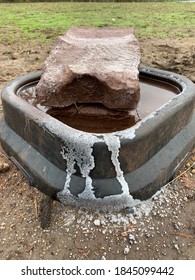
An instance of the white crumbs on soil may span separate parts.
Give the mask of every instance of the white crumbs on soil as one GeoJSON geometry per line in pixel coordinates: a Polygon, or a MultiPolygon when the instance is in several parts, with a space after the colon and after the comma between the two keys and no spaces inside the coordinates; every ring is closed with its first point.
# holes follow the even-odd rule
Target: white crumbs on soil
{"type": "MultiPolygon", "coordinates": [[[[87,209],[76,209],[71,210],[80,218],[76,218],[76,223],[80,225],[80,228],[86,230],[86,224],[89,228],[93,226],[99,227],[99,231],[103,234],[110,233],[114,230],[118,228],[122,228],[127,229],[126,234],[128,234],[129,240],[131,244],[136,242],[132,232],[134,232],[135,228],[139,228],[139,235],[151,236],[154,232],[158,232],[158,228],[154,228],[151,222],[153,218],[151,217],[157,216],[161,218],[161,226],[163,226],[163,219],[167,217],[171,212],[173,218],[177,219],[177,215],[180,211],[180,204],[185,200],[179,197],[178,191],[173,189],[173,186],[168,184],[164,187],[151,198],[145,201],[140,202],[140,204],[135,206],[131,208],[126,208],[125,210],[117,212],[92,212],[87,209]]],[[[71,221],[74,222],[74,220],[71,221]]]]}

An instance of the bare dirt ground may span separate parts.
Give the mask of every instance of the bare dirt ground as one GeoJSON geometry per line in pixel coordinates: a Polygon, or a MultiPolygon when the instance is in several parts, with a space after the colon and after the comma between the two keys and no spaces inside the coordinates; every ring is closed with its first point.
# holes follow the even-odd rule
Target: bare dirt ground
{"type": "MultiPolygon", "coordinates": [[[[176,180],[164,187],[163,192],[143,204],[148,209],[148,213],[140,207],[129,213],[122,211],[110,213],[95,213],[85,209],[76,209],[72,207],[63,205],[56,201],[47,201],[46,197],[36,189],[28,186],[27,182],[21,173],[9,160],[1,148],[0,153],[0,234],[1,241],[0,259],[116,259],[191,259],[195,260],[195,153],[191,157],[182,169],[176,180]]],[[[142,56],[141,62],[146,65],[172,71],[186,76],[195,82],[195,38],[183,39],[162,39],[151,38],[147,39],[140,39],[141,52],[142,56]]],[[[49,51],[53,46],[49,44],[32,44],[24,44],[10,45],[0,44],[0,51],[1,55],[0,62],[0,90],[9,81],[23,74],[41,69],[49,51]]],[[[1,108],[0,115],[4,113],[1,108]]]]}

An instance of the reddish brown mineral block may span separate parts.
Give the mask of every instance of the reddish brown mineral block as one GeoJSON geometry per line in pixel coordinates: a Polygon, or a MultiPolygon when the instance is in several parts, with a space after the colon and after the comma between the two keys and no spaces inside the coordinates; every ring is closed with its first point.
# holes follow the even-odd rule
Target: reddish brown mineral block
{"type": "Polygon", "coordinates": [[[139,100],[140,92],[138,75],[139,73],[138,69],[140,61],[140,51],[138,42],[134,35],[132,28],[77,28],[72,28],[62,36],[59,37],[57,45],[51,52],[45,63],[42,76],[36,88],[36,94],[38,102],[43,105],[55,107],[66,107],[75,104],[99,103],[110,109],[119,110],[130,110],[136,108],[139,100]]]}

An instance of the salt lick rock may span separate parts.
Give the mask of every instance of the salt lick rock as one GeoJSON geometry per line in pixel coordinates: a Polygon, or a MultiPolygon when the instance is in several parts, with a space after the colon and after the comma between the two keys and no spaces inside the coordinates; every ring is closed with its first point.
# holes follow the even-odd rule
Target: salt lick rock
{"type": "Polygon", "coordinates": [[[108,114],[112,110],[123,111],[127,111],[135,109],[139,101],[140,92],[139,81],[138,77],[139,73],[138,69],[140,61],[140,51],[138,41],[134,36],[132,28],[81,28],[73,27],[62,36],[59,37],[56,45],[46,60],[41,78],[36,88],[36,93],[37,101],[42,105],[57,108],[62,108],[78,104],[88,105],[91,104],[99,104],[109,109],[108,114]]]}

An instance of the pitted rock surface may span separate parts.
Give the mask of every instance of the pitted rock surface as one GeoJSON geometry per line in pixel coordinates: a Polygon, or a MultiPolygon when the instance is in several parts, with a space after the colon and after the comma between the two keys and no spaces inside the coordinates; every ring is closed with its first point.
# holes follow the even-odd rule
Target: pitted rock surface
{"type": "Polygon", "coordinates": [[[132,28],[78,28],[74,27],[58,38],[57,44],[51,52],[45,63],[42,76],[36,88],[37,102],[43,105],[53,107],[66,107],[75,104],[99,103],[112,110],[131,110],[136,108],[139,101],[140,92],[138,75],[139,75],[138,69],[140,61],[140,52],[139,45],[132,28]]]}

